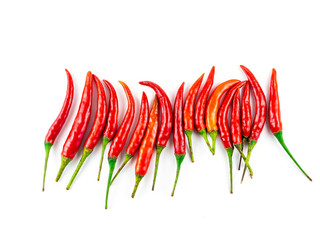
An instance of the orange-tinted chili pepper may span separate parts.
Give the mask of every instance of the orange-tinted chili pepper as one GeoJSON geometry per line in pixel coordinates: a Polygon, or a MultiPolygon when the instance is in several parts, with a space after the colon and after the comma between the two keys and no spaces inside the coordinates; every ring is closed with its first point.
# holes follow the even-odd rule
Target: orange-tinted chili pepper
{"type": "Polygon", "coordinates": [[[70,110],[72,104],[74,92],[74,86],[72,77],[70,73],[66,68],[65,70],[67,75],[67,79],[68,81],[66,94],[63,105],[58,116],[49,129],[45,138],[44,142],[46,155],[45,158],[45,164],[44,169],[43,182],[42,191],[44,191],[45,187],[45,181],[47,165],[50,150],[56,138],[60,132],[66,120],[70,110]]]}
{"type": "Polygon", "coordinates": [[[184,129],[185,133],[187,136],[190,152],[191,157],[191,161],[194,162],[194,158],[192,144],[192,140],[191,138],[194,127],[194,108],[196,97],[199,91],[204,75],[204,72],[190,88],[185,100],[183,115],[184,129]]]}
{"type": "MultiPolygon", "coordinates": [[[[242,137],[242,142],[241,151],[243,151],[243,148],[246,142],[247,142],[251,132],[251,127],[252,123],[251,114],[250,95],[250,86],[249,82],[247,82],[244,88],[243,97],[242,95],[241,114],[241,125],[242,137]]],[[[240,170],[242,156],[240,155],[238,170],[240,170]]]]}
{"type": "Polygon", "coordinates": [[[57,175],[56,180],[57,181],[59,180],[65,168],[74,157],[76,154],[79,148],[84,135],[88,124],[90,119],[92,103],[92,93],[93,77],[90,71],[87,73],[85,85],[82,95],[81,101],[79,107],[78,112],[74,120],[72,127],[66,140],[64,144],[63,149],[61,155],[61,165],[59,171],[57,175]]]}
{"type": "Polygon", "coordinates": [[[173,189],[171,195],[172,197],[174,194],[175,190],[178,179],[181,166],[186,154],[185,135],[184,136],[183,121],[183,93],[184,85],[184,81],[178,90],[175,100],[174,107],[174,129],[173,133],[174,151],[175,156],[177,164],[176,176],[173,189]]]}
{"type": "MultiPolygon", "coordinates": [[[[256,106],[256,109],[255,116],[250,135],[248,141],[248,152],[245,161],[246,166],[245,166],[241,182],[243,181],[244,175],[247,167],[247,163],[249,162],[252,151],[257,142],[258,139],[263,129],[266,119],[267,108],[265,95],[261,87],[255,77],[249,69],[242,65],[240,65],[240,66],[245,73],[248,78],[250,85],[252,88],[254,94],[256,106]]],[[[249,168],[251,179],[253,173],[252,173],[249,168]]]]}
{"type": "Polygon", "coordinates": [[[311,181],[313,180],[307,175],[307,174],[300,166],[288,149],[283,139],[282,125],[280,107],[277,79],[276,74],[276,70],[272,68],[272,73],[270,85],[270,89],[269,108],[269,124],[271,131],[273,134],[277,139],[283,148],[287,153],[293,161],[306,177],[311,181]]]}
{"type": "Polygon", "coordinates": [[[120,81],[119,82],[122,86],[125,92],[128,103],[128,105],[126,113],[122,122],[115,136],[111,145],[108,153],[109,171],[108,183],[106,193],[106,197],[105,208],[107,209],[108,204],[108,200],[109,190],[113,173],[116,162],[116,161],[126,142],[135,114],[135,103],[134,98],[130,90],[124,82],[120,81]]]}
{"type": "Polygon", "coordinates": [[[195,125],[196,129],[198,132],[204,139],[210,151],[214,154],[214,152],[208,140],[205,122],[205,113],[207,98],[208,96],[214,81],[215,67],[213,66],[209,74],[206,82],[200,94],[196,104],[194,117],[195,119],[195,125]]]}
{"type": "Polygon", "coordinates": [[[229,129],[227,115],[228,117],[228,111],[234,95],[237,90],[245,84],[245,81],[238,83],[231,88],[226,95],[220,107],[218,114],[218,127],[221,139],[222,142],[226,150],[228,155],[230,174],[230,193],[233,193],[233,186],[232,161],[233,147],[229,129]]]}
{"type": "Polygon", "coordinates": [[[135,129],[127,148],[126,151],[125,159],[123,163],[120,167],[117,172],[114,176],[111,182],[111,184],[112,184],[114,180],[120,172],[129,161],[134,155],[138,149],[144,136],[148,124],[149,116],[149,106],[148,99],[145,93],[146,92],[143,92],[141,100],[141,104],[138,122],[135,129]]]}
{"type": "Polygon", "coordinates": [[[102,149],[101,157],[99,167],[98,177],[97,179],[99,182],[101,172],[104,155],[105,150],[107,145],[113,138],[116,133],[118,122],[118,115],[119,111],[118,104],[118,100],[116,92],[114,88],[111,83],[106,80],[103,80],[106,85],[107,85],[109,92],[110,96],[109,99],[109,112],[108,114],[106,126],[103,134],[102,149]]]}
{"type": "Polygon", "coordinates": [[[206,128],[212,140],[212,144],[211,148],[214,153],[215,151],[216,139],[218,131],[217,119],[219,106],[219,103],[224,93],[226,92],[233,86],[241,80],[233,79],[232,79],[222,83],[217,86],[211,95],[208,101],[206,109],[206,116],[205,114],[206,120],[206,128]]]}
{"type": "Polygon", "coordinates": [[[173,120],[171,103],[167,95],[163,89],[158,85],[152,82],[148,81],[142,81],[144,82],[139,82],[140,84],[151,87],[155,92],[158,98],[160,105],[161,120],[159,133],[157,138],[156,147],[156,158],[154,174],[152,189],[153,190],[154,190],[157,174],[160,156],[168,141],[172,130],[173,120]]]}
{"type": "Polygon", "coordinates": [[[137,189],[139,184],[142,179],[146,174],[149,167],[153,152],[157,136],[159,121],[159,116],[158,103],[157,96],[155,96],[148,123],[147,129],[139,149],[138,157],[136,162],[135,169],[136,182],[135,183],[134,189],[131,196],[134,198],[137,189]]]}
{"type": "Polygon", "coordinates": [[[68,191],[73,182],[84,162],[87,158],[92,152],[98,141],[100,137],[101,136],[105,126],[107,115],[107,104],[105,92],[102,84],[98,78],[94,75],[93,74],[93,78],[97,87],[97,109],[94,122],[91,130],[85,142],[83,151],[82,156],[77,166],[75,171],[72,176],[68,185],[67,184],[67,189],[68,191]]]}

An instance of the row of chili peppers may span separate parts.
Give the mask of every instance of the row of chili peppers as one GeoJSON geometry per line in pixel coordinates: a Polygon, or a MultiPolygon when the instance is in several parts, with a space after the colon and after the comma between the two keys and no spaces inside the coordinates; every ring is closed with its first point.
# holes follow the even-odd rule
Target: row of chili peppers
{"type": "MultiPolygon", "coordinates": [[[[125,159],[115,175],[113,174],[118,156],[124,147],[135,115],[135,103],[134,98],[128,86],[124,82],[119,81],[125,92],[128,104],[126,113],[118,130],[118,98],[114,88],[110,82],[103,80],[109,91],[109,112],[104,88],[101,81],[89,71],[86,76],[86,80],[79,108],[68,136],[64,144],[61,155],[61,165],[55,181],[59,180],[65,168],[74,157],[78,151],[88,125],[91,113],[93,82],[97,85],[97,109],[95,119],[89,135],[85,142],[82,156],[67,186],[67,190],[70,188],[81,167],[86,159],[92,152],[102,134],[102,151],[97,181],[99,181],[105,150],[108,143],[112,141],[108,154],[109,172],[106,196],[105,208],[108,208],[108,198],[110,186],[123,168],[138,151],[138,156],[135,168],[136,181],[132,195],[133,198],[142,179],[146,174],[151,160],[154,148],[156,145],[156,158],[152,190],[154,190],[161,153],[166,146],[173,128],[174,153],[176,158],[177,168],[172,195],[173,197],[179,175],[180,168],[186,154],[185,134],[187,138],[192,162],[194,161],[191,136],[194,129],[203,137],[211,153],[215,155],[215,145],[218,131],[228,156],[230,171],[230,192],[233,192],[232,156],[235,147],[238,150],[245,163],[241,183],[247,168],[252,179],[253,173],[249,163],[252,151],[257,142],[262,131],[267,117],[267,104],[265,94],[255,77],[249,69],[240,65],[249,80],[243,81],[232,79],[219,84],[209,96],[214,80],[215,66],[211,70],[196,102],[196,99],[205,74],[200,76],[191,87],[183,104],[184,82],[179,88],[176,95],[173,112],[169,98],[163,89],[158,85],[150,81],[143,81],[139,83],[152,88],[156,93],[150,113],[148,100],[146,94],[142,92],[139,117],[137,124],[126,149],[125,159]],[[252,123],[251,114],[250,90],[251,88],[255,99],[255,116],[252,123]],[[228,111],[232,104],[230,127],[228,123],[228,111]],[[244,144],[248,144],[247,156],[243,152],[244,144]],[[240,100],[240,89],[244,85],[244,91],[240,100]],[[212,144],[208,141],[207,133],[212,138],[212,144]]],[[[294,158],[283,141],[281,117],[276,72],[273,68],[270,85],[269,112],[269,123],[271,131],[294,162],[307,178],[312,181],[294,158]]],[[[71,74],[66,70],[68,82],[66,97],[62,108],[58,116],[50,128],[45,139],[45,149],[46,153],[43,180],[43,192],[45,187],[45,179],[49,152],[67,117],[73,101],[74,86],[71,74]]],[[[238,170],[242,163],[240,158],[238,170]]]]}

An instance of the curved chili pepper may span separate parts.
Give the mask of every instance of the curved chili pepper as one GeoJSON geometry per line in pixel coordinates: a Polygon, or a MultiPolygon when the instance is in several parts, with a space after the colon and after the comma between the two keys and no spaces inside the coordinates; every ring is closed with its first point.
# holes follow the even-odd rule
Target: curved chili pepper
{"type": "Polygon", "coordinates": [[[46,155],[45,158],[45,164],[44,169],[43,182],[42,191],[46,190],[45,189],[45,181],[47,165],[50,150],[55,140],[63,126],[69,113],[72,104],[74,92],[74,86],[72,77],[70,73],[67,69],[65,69],[67,76],[68,83],[67,88],[66,94],[63,105],[58,116],[49,129],[45,138],[44,142],[46,155]]]}
{"type": "Polygon", "coordinates": [[[185,137],[183,129],[183,120],[182,116],[183,106],[183,91],[184,85],[184,81],[178,90],[175,101],[174,106],[174,128],[173,135],[174,149],[177,165],[176,177],[175,180],[173,189],[171,195],[172,197],[174,194],[179,175],[181,165],[185,157],[186,153],[185,137]]]}
{"type": "Polygon", "coordinates": [[[207,134],[205,122],[205,113],[207,98],[209,94],[211,88],[213,84],[215,71],[215,67],[213,66],[209,74],[206,82],[200,94],[196,104],[194,116],[195,120],[195,125],[196,129],[198,132],[204,139],[209,149],[212,153],[214,156],[214,152],[212,149],[207,137],[207,134]]]}
{"type": "Polygon", "coordinates": [[[116,162],[116,161],[126,142],[135,114],[135,103],[134,98],[130,90],[124,82],[120,81],[119,82],[122,86],[125,92],[128,103],[127,111],[121,124],[110,147],[108,154],[109,169],[108,186],[107,184],[106,196],[105,209],[107,209],[108,199],[109,190],[111,182],[112,176],[116,162]]]}
{"type": "Polygon", "coordinates": [[[99,139],[104,129],[107,115],[107,105],[105,92],[102,84],[98,78],[94,75],[93,74],[93,78],[97,87],[97,109],[95,119],[91,130],[90,133],[85,142],[82,156],[77,166],[75,171],[72,176],[66,189],[67,189],[68,191],[72,184],[80,169],[87,157],[91,154],[99,139]]]}
{"type": "Polygon", "coordinates": [[[271,130],[273,134],[277,139],[283,148],[287,153],[293,161],[306,177],[311,181],[313,180],[307,175],[307,174],[300,166],[288,149],[283,139],[282,125],[280,107],[277,79],[276,74],[276,70],[272,68],[272,73],[270,85],[270,89],[269,108],[269,125],[271,130]]]}
{"type": "Polygon", "coordinates": [[[91,72],[89,71],[86,76],[86,80],[81,100],[79,107],[78,112],[74,120],[72,127],[66,140],[64,144],[63,149],[61,155],[61,165],[59,171],[57,175],[56,180],[57,181],[59,180],[65,168],[74,157],[76,154],[79,148],[84,135],[88,124],[90,119],[92,103],[92,92],[93,78],[91,72]]]}
{"type": "Polygon", "coordinates": [[[148,99],[145,93],[146,92],[143,92],[141,100],[141,104],[138,122],[135,129],[127,148],[126,151],[125,159],[123,163],[120,167],[117,172],[114,176],[111,182],[111,185],[115,179],[120,172],[129,161],[134,155],[138,149],[143,138],[148,124],[149,114],[149,106],[148,99]]]}
{"type": "Polygon", "coordinates": [[[134,198],[136,192],[139,184],[142,179],[146,174],[149,167],[153,152],[156,140],[158,130],[159,120],[159,115],[157,95],[156,95],[154,100],[149,119],[147,129],[139,149],[138,157],[136,162],[135,169],[136,182],[131,197],[134,198]]]}
{"type": "Polygon", "coordinates": [[[162,88],[158,85],[152,82],[148,81],[141,81],[143,82],[138,82],[142,85],[148,86],[152,88],[155,92],[159,100],[161,112],[161,120],[159,133],[157,138],[156,147],[156,153],[157,151],[156,158],[154,174],[152,189],[153,191],[155,185],[158,168],[159,161],[161,153],[165,147],[169,139],[172,128],[173,123],[172,108],[170,101],[167,95],[162,88]]]}
{"type": "Polygon", "coordinates": [[[103,135],[102,148],[102,152],[99,166],[99,170],[97,179],[99,182],[101,172],[104,155],[105,150],[107,145],[113,138],[116,132],[118,123],[118,115],[119,111],[118,104],[118,100],[116,92],[114,88],[111,83],[106,80],[102,81],[107,85],[109,92],[110,96],[109,105],[109,112],[108,114],[106,126],[103,135]]]}
{"type": "MultiPolygon", "coordinates": [[[[241,182],[242,182],[245,174],[247,163],[249,162],[252,151],[257,142],[258,139],[263,129],[266,119],[267,108],[265,95],[261,87],[255,77],[249,69],[242,65],[240,65],[240,66],[247,76],[251,87],[252,87],[255,99],[256,105],[256,109],[254,121],[252,127],[251,133],[248,140],[248,151],[247,156],[245,162],[246,166],[245,166],[241,182]]],[[[252,177],[252,170],[251,172],[249,168],[250,174],[251,179],[252,177]]]]}
{"type": "Polygon", "coordinates": [[[185,100],[183,115],[184,129],[185,133],[187,136],[190,152],[191,157],[191,161],[194,162],[193,150],[192,146],[192,142],[191,138],[194,127],[194,108],[196,97],[199,91],[204,75],[204,72],[190,88],[185,100]]]}
{"type": "MultiPolygon", "coordinates": [[[[241,151],[243,151],[243,148],[246,142],[247,142],[251,132],[251,123],[252,125],[251,114],[250,95],[250,86],[249,82],[247,82],[244,88],[243,96],[242,96],[241,115],[241,122],[242,140],[241,151]]],[[[242,156],[240,155],[238,170],[240,170],[242,156]]]]}
{"type": "Polygon", "coordinates": [[[237,83],[241,81],[236,79],[232,79],[222,83],[217,86],[211,95],[208,101],[206,109],[206,113],[205,117],[206,117],[205,121],[206,125],[206,129],[210,136],[212,140],[212,146],[211,148],[214,153],[215,151],[216,139],[218,132],[217,117],[218,115],[219,103],[224,93],[226,92],[233,86],[237,83]]]}
{"type": "Polygon", "coordinates": [[[241,82],[240,82],[235,85],[229,90],[222,103],[218,113],[218,127],[220,134],[221,140],[227,152],[229,161],[230,175],[230,193],[233,193],[233,184],[232,163],[233,145],[232,145],[230,133],[228,125],[228,120],[227,118],[228,114],[228,110],[230,106],[233,97],[236,91],[246,83],[245,81],[241,82]]]}

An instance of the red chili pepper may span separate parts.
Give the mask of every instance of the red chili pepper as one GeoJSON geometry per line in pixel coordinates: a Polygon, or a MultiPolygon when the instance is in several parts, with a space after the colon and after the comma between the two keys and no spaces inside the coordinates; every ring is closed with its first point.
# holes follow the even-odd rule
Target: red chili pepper
{"type": "Polygon", "coordinates": [[[111,182],[112,176],[116,162],[116,161],[126,142],[135,114],[135,103],[134,98],[130,90],[124,82],[120,81],[119,82],[122,86],[125,92],[128,103],[127,111],[121,124],[110,147],[108,155],[109,169],[108,186],[107,184],[106,196],[105,209],[107,209],[108,199],[109,190],[111,182]]]}
{"type": "Polygon", "coordinates": [[[232,109],[230,125],[232,140],[234,146],[241,149],[242,142],[241,133],[240,113],[240,90],[238,89],[235,93],[235,94],[233,98],[232,109]]]}
{"type": "Polygon", "coordinates": [[[149,81],[141,81],[143,82],[138,82],[142,85],[148,86],[152,88],[155,92],[158,98],[160,103],[161,115],[161,121],[160,128],[156,144],[156,153],[157,151],[156,158],[154,174],[152,189],[153,191],[155,185],[158,168],[159,161],[161,152],[162,152],[166,145],[168,140],[169,140],[170,134],[172,130],[173,120],[172,111],[172,107],[169,99],[167,95],[161,87],[154,83],[149,81]]]}
{"type": "Polygon", "coordinates": [[[204,139],[206,143],[213,155],[214,155],[214,151],[212,149],[207,137],[207,133],[205,123],[205,113],[207,98],[209,94],[211,88],[213,84],[214,79],[215,67],[213,66],[209,74],[206,82],[201,92],[200,93],[198,100],[196,104],[194,118],[195,116],[195,125],[196,129],[198,132],[204,139]]]}
{"type": "MultiPolygon", "coordinates": [[[[261,87],[255,77],[249,69],[242,65],[240,65],[240,66],[247,76],[251,87],[252,87],[255,99],[256,105],[256,111],[254,120],[250,136],[248,140],[248,151],[247,156],[245,162],[246,166],[245,166],[241,182],[243,181],[244,176],[246,169],[247,163],[249,162],[252,151],[257,142],[258,139],[263,129],[266,119],[267,108],[265,95],[261,87]]],[[[251,179],[253,173],[252,173],[249,168],[251,179]]]]}
{"type": "Polygon", "coordinates": [[[176,177],[175,180],[173,189],[171,195],[172,197],[174,194],[179,175],[181,165],[185,157],[186,153],[185,137],[184,133],[183,124],[183,117],[182,113],[183,109],[183,95],[184,81],[178,90],[175,101],[174,106],[174,129],[173,133],[174,149],[177,165],[176,177]]]}
{"type": "Polygon", "coordinates": [[[285,143],[283,139],[282,126],[280,107],[277,79],[276,74],[276,70],[272,68],[272,73],[270,85],[270,89],[269,108],[269,125],[271,130],[273,134],[277,139],[283,148],[294,162],[297,166],[307,178],[311,181],[313,181],[300,166],[290,152],[285,143]]]}
{"type": "Polygon", "coordinates": [[[148,123],[147,129],[139,149],[139,152],[135,167],[135,172],[136,180],[133,192],[131,196],[134,198],[137,189],[139,184],[142,179],[146,174],[149,167],[153,152],[156,140],[158,130],[159,120],[158,107],[158,103],[157,96],[155,96],[148,123]]]}
{"type": "Polygon", "coordinates": [[[228,125],[228,118],[227,120],[228,112],[229,108],[233,97],[236,91],[246,83],[245,81],[238,83],[231,88],[228,92],[223,101],[220,107],[218,114],[218,126],[220,134],[221,140],[227,152],[229,161],[230,175],[230,193],[234,193],[233,192],[232,162],[233,146],[234,145],[232,145],[230,133],[228,125]]]}
{"type": "Polygon", "coordinates": [[[67,88],[66,94],[63,105],[58,116],[49,129],[45,138],[44,142],[46,155],[45,158],[45,164],[44,169],[43,182],[42,191],[44,191],[45,187],[45,181],[47,165],[50,150],[55,140],[63,126],[69,113],[72,104],[74,91],[74,87],[73,80],[71,75],[67,69],[65,69],[67,76],[68,83],[67,88]]]}
{"type": "Polygon", "coordinates": [[[241,115],[241,122],[242,136],[245,138],[249,138],[251,131],[251,127],[252,123],[251,114],[250,95],[250,86],[249,82],[247,82],[244,88],[243,96],[242,96],[241,115]]]}
{"type": "Polygon", "coordinates": [[[65,168],[74,157],[76,154],[79,148],[84,135],[88,124],[90,119],[92,103],[92,87],[93,77],[90,71],[87,73],[85,85],[82,95],[81,101],[79,107],[78,112],[74,120],[72,127],[66,140],[64,144],[63,149],[61,155],[62,156],[61,161],[61,165],[59,171],[57,175],[56,180],[57,181],[59,180],[65,168]]]}
{"type": "Polygon", "coordinates": [[[81,167],[86,159],[92,152],[98,141],[104,129],[107,115],[107,104],[105,92],[102,84],[98,78],[94,75],[93,74],[93,78],[97,87],[97,109],[95,119],[91,130],[89,136],[88,136],[84,145],[84,148],[82,156],[72,177],[71,178],[69,183],[67,186],[67,191],[70,188],[81,167]]]}
{"type": "Polygon", "coordinates": [[[216,139],[218,132],[217,118],[218,114],[219,104],[222,97],[229,89],[237,83],[241,81],[236,79],[232,79],[224,82],[218,85],[214,90],[209,99],[207,103],[206,110],[206,129],[209,134],[212,140],[212,146],[211,148],[214,153],[215,151],[216,139]]]}
{"type": "Polygon", "coordinates": [[[103,80],[106,85],[107,85],[109,92],[110,96],[109,105],[109,112],[108,114],[106,126],[103,135],[102,148],[102,152],[99,166],[99,170],[97,179],[99,182],[101,172],[104,154],[107,145],[113,138],[116,132],[118,123],[118,115],[119,111],[118,104],[118,100],[116,92],[114,88],[111,83],[106,80],[103,80]]]}
{"type": "MultiPolygon", "coordinates": [[[[250,95],[250,86],[249,82],[247,82],[244,88],[243,96],[242,96],[241,115],[241,122],[242,138],[243,136],[242,142],[241,151],[243,151],[244,144],[247,142],[251,132],[251,127],[252,123],[251,114],[250,95]]],[[[238,165],[238,170],[240,170],[242,156],[240,156],[239,167],[238,165]]]]}
{"type": "Polygon", "coordinates": [[[189,147],[190,149],[191,161],[194,162],[193,150],[192,146],[192,142],[191,138],[194,127],[194,108],[196,97],[199,91],[204,75],[204,72],[194,83],[191,87],[186,97],[185,102],[183,114],[184,125],[184,129],[185,133],[187,136],[189,147]]]}
{"type": "Polygon", "coordinates": [[[141,100],[141,104],[139,117],[138,122],[135,129],[127,148],[126,151],[125,159],[123,163],[120,167],[117,172],[114,176],[111,182],[111,185],[115,179],[120,172],[129,161],[134,155],[138,149],[146,131],[147,125],[148,125],[149,113],[149,106],[148,99],[145,93],[146,92],[143,92],[141,100]]]}

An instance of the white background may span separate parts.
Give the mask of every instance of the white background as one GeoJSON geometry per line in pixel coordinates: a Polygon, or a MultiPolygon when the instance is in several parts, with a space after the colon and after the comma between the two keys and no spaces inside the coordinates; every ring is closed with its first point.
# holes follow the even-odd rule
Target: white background
{"type": "MultiPolygon", "coordinates": [[[[42,238],[49,239],[269,239],[319,239],[320,194],[318,142],[319,136],[319,26],[320,18],[316,1],[256,1],[133,1],[56,1],[50,4],[40,1],[0,1],[0,52],[1,84],[0,105],[1,109],[0,130],[1,155],[0,178],[1,193],[0,202],[0,239],[42,238]],[[170,196],[176,168],[171,138],[161,157],[155,192],[151,191],[154,162],[153,158],[148,173],[139,186],[135,199],[130,198],[134,183],[134,161],[128,165],[111,188],[109,199],[109,209],[105,210],[104,205],[108,168],[107,161],[104,162],[101,181],[96,180],[101,149],[101,141],[86,161],[70,191],[64,190],[80,157],[80,150],[57,184],[54,180],[60,164],[60,153],[77,111],[87,70],[90,70],[102,79],[108,79],[116,88],[120,103],[120,122],[126,109],[126,100],[118,80],[126,81],[134,94],[138,110],[142,91],[146,91],[151,105],[154,94],[152,90],[137,83],[142,80],[150,80],[162,85],[173,103],[175,94],[182,81],[186,82],[185,95],[192,84],[204,71],[207,75],[212,65],[217,66],[214,86],[230,78],[246,79],[239,64],[244,64],[255,74],[268,98],[271,69],[276,68],[278,72],[278,81],[285,141],[298,161],[314,180],[310,182],[299,171],[271,134],[267,124],[252,154],[251,163],[254,173],[252,181],[248,176],[240,186],[241,173],[235,169],[239,154],[234,155],[234,195],[229,194],[229,177],[227,156],[219,138],[216,154],[213,158],[201,137],[194,134],[195,163],[191,163],[188,155],[183,163],[175,197],[170,196]],[[44,157],[43,141],[49,127],[59,112],[65,95],[66,83],[65,68],[69,69],[74,79],[75,87],[75,97],[68,119],[51,151],[48,165],[46,191],[41,192],[44,157]]],[[[122,152],[116,169],[125,157],[122,152]]],[[[96,115],[94,106],[92,118],[96,115]]]]}

